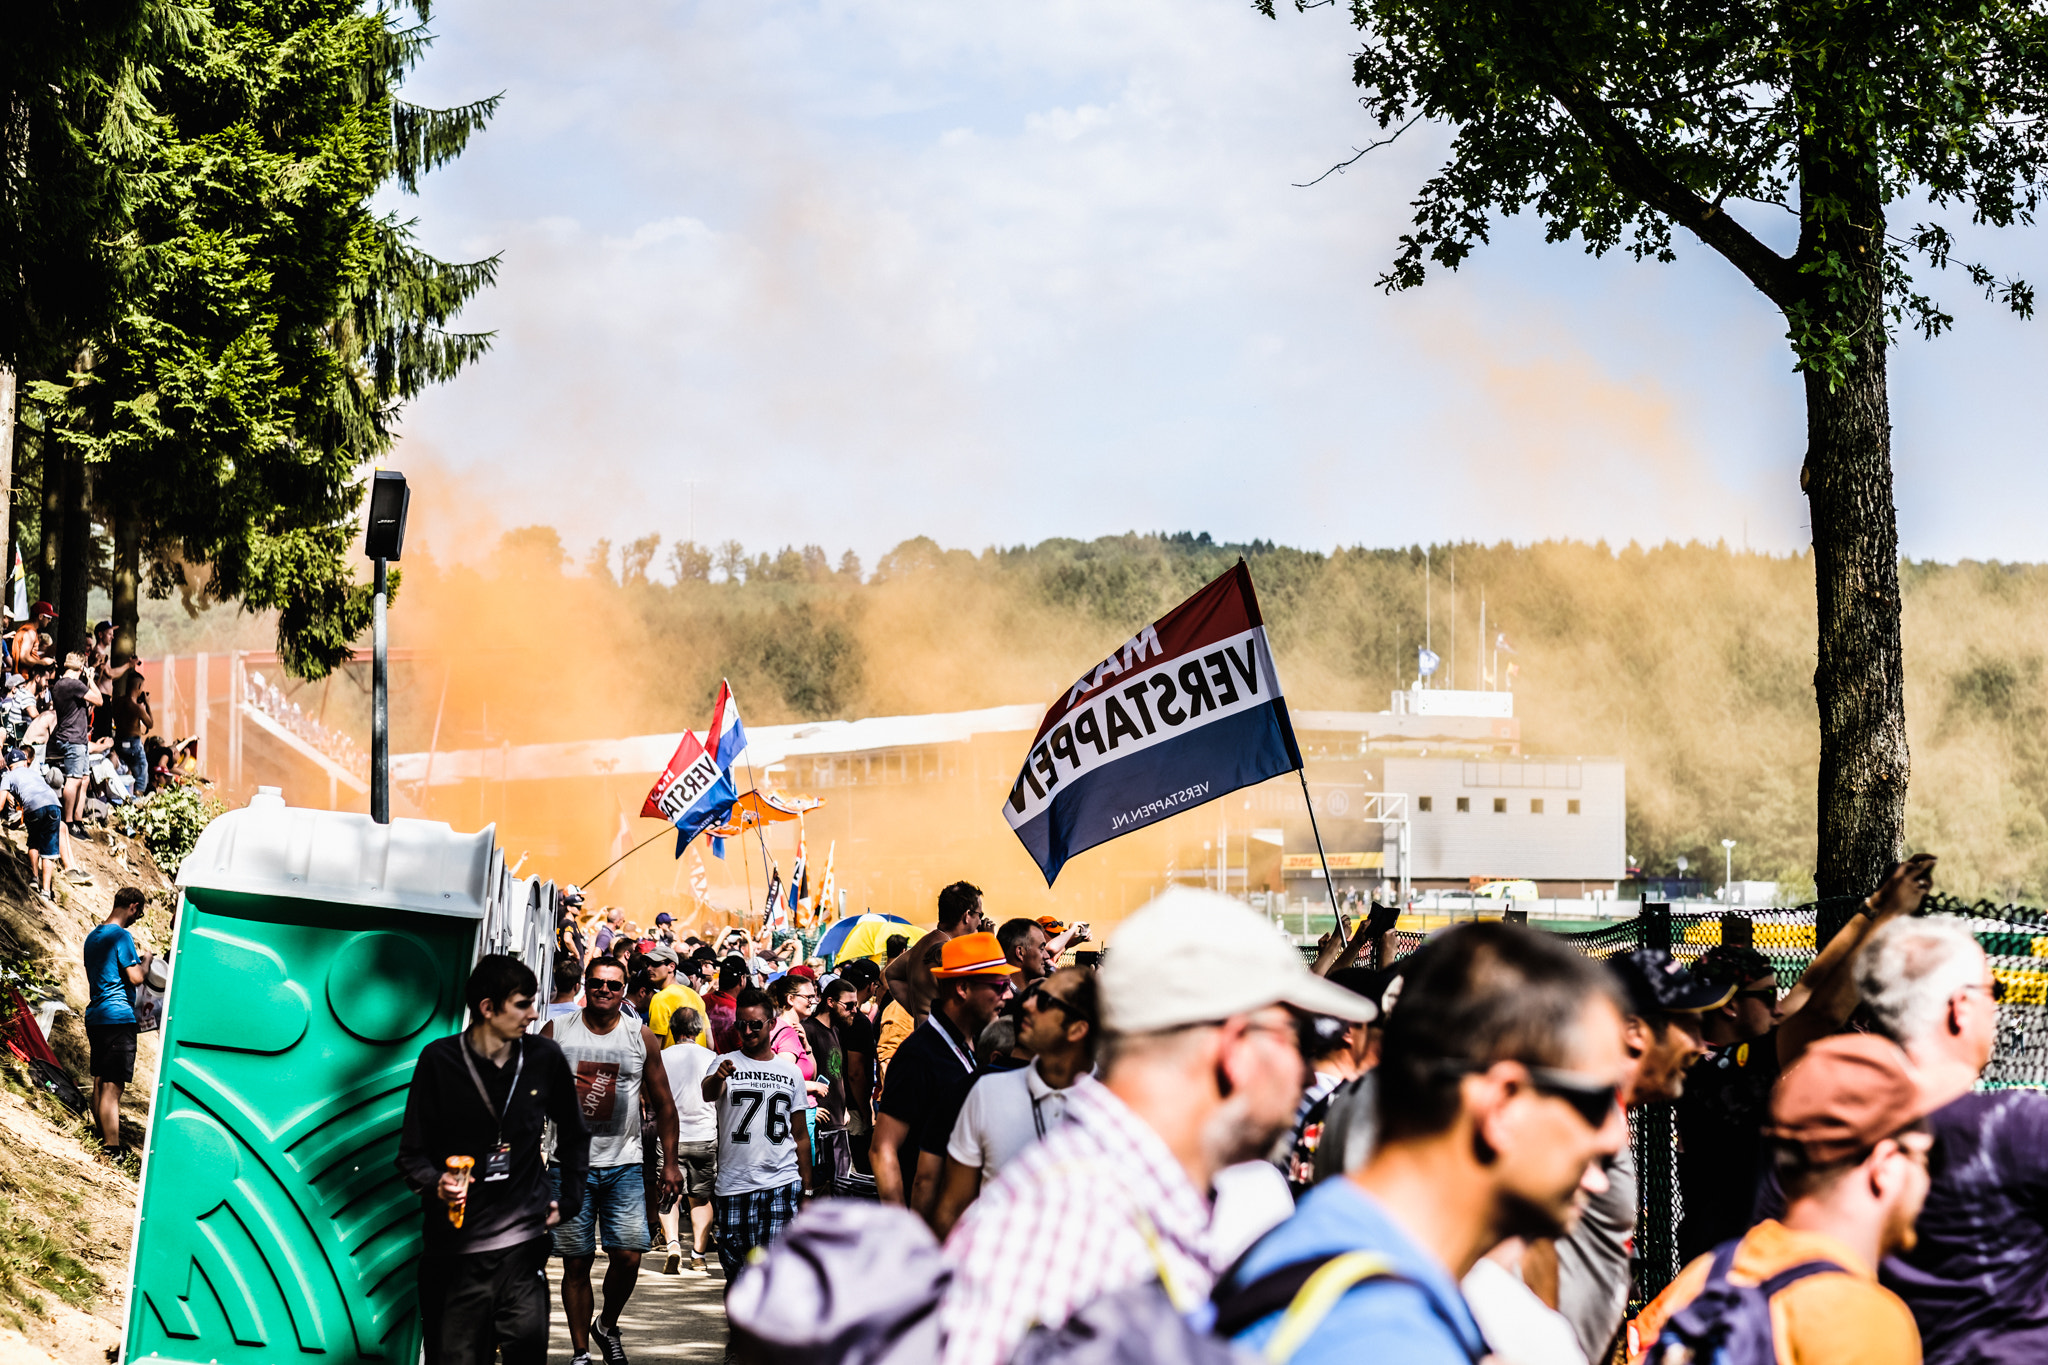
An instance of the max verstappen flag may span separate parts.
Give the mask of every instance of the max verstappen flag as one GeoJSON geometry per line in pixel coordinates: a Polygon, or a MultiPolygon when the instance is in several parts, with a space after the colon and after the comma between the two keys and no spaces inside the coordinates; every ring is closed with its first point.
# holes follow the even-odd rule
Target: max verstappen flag
{"type": "Polygon", "coordinates": [[[1248,785],[1302,766],[1248,570],[1242,562],[1137,634],[1073,685],[1068,695],[1048,711],[1003,811],[1012,828],[1051,885],[1070,856],[1248,785]]]}

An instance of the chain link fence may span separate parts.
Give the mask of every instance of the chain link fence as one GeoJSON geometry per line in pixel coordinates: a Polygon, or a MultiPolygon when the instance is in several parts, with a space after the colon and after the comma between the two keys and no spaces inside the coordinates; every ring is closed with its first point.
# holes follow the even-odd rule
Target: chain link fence
{"type": "MultiPolygon", "coordinates": [[[[1646,947],[1664,949],[1688,965],[1709,948],[1725,942],[1750,946],[1773,962],[1782,990],[1790,990],[1821,950],[1861,907],[1860,898],[1831,898],[1789,909],[1717,910],[1646,902],[1637,917],[1595,929],[1558,934],[1590,958],[1605,959],[1646,947]]],[[[2004,990],[1999,1012],[1997,1049],[1980,1082],[1986,1088],[2022,1087],[2048,1089],[2048,910],[1931,896],[1924,911],[1963,918],[1982,945],[2004,990]]],[[[1684,1209],[1676,1175],[1676,1143],[1671,1105],[1643,1105],[1629,1116],[1640,1187],[1635,1292],[1630,1312],[1655,1296],[1680,1270],[1675,1236],[1684,1209]]],[[[1426,935],[1397,929],[1386,936],[1386,959],[1395,963],[1419,947],[1426,935]]]]}

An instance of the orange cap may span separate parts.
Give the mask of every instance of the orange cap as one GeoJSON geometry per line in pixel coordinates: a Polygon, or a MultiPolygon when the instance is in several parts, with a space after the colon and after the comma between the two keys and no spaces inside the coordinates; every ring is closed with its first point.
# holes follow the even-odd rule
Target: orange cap
{"type": "Polygon", "coordinates": [[[943,945],[940,965],[931,972],[935,978],[953,978],[980,975],[1014,975],[1019,969],[1008,962],[995,934],[984,931],[952,938],[943,945]]]}

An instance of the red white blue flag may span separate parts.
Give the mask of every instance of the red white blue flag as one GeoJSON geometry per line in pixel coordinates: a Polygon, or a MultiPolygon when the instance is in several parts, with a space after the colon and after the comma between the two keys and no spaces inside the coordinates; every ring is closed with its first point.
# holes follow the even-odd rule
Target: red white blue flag
{"type": "MultiPolygon", "coordinates": [[[[679,858],[692,839],[706,829],[726,824],[738,795],[730,773],[731,763],[747,745],[728,683],[722,682],[707,737],[709,748],[686,729],[671,760],[647,796],[641,813],[644,818],[666,819],[679,830],[675,857],[679,858]]],[[[722,849],[714,839],[714,852],[722,857],[722,849]]]]}
{"type": "Polygon", "coordinates": [[[1302,765],[1248,570],[1241,562],[1139,633],[1083,676],[1049,709],[1003,810],[1006,818],[1051,885],[1071,855],[1302,765]]]}

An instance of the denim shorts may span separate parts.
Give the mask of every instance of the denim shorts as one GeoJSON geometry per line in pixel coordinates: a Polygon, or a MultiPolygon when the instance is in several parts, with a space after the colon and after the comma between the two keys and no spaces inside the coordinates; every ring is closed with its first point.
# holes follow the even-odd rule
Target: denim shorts
{"type": "MultiPolygon", "coordinates": [[[[553,1254],[564,1259],[594,1257],[600,1240],[605,1251],[646,1251],[651,1245],[641,1163],[590,1167],[582,1209],[574,1219],[563,1219],[553,1230],[553,1254]]],[[[550,1184],[559,1200],[560,1167],[550,1167],[550,1184]]]]}
{"type": "Polygon", "coordinates": [[[62,743],[62,770],[66,779],[89,777],[91,764],[90,745],[67,743],[62,743]]]}
{"type": "Polygon", "coordinates": [[[60,852],[61,806],[48,806],[25,812],[24,819],[29,850],[45,857],[58,857],[60,852]]]}

